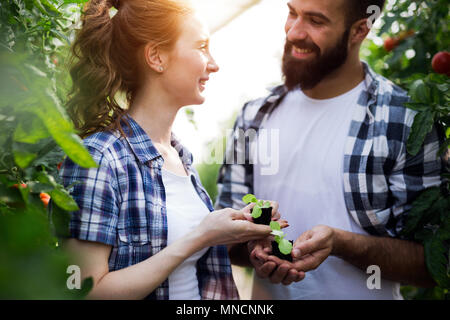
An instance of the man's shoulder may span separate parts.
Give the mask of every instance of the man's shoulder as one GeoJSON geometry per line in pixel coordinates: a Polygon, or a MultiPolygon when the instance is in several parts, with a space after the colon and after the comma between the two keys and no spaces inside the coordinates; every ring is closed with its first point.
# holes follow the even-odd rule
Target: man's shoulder
{"type": "Polygon", "coordinates": [[[369,69],[369,73],[366,78],[367,88],[367,94],[375,94],[375,108],[371,108],[371,110],[374,114],[375,118],[375,123],[398,123],[411,127],[415,116],[417,112],[407,107],[406,103],[410,101],[410,97],[407,91],[387,78],[369,69]]]}
{"type": "Polygon", "coordinates": [[[259,111],[263,111],[260,109],[267,104],[274,104],[278,103],[280,99],[284,96],[287,91],[284,85],[276,85],[268,88],[268,94],[251,100],[247,101],[242,108],[238,116],[238,121],[242,125],[248,124],[252,122],[255,118],[259,111]]]}

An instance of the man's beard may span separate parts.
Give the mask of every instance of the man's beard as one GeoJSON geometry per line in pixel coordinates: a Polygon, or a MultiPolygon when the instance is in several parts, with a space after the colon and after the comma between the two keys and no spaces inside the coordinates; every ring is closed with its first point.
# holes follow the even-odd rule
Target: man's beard
{"type": "Polygon", "coordinates": [[[285,81],[285,86],[291,91],[299,85],[301,89],[305,90],[314,88],[317,84],[333,71],[340,67],[346,60],[348,55],[347,45],[349,36],[349,30],[346,30],[342,37],[335,47],[321,54],[319,47],[313,43],[307,43],[303,41],[290,42],[287,38],[284,51],[282,69],[285,81]],[[309,60],[301,60],[297,59],[291,55],[293,45],[299,48],[312,50],[317,56],[309,60]]]}

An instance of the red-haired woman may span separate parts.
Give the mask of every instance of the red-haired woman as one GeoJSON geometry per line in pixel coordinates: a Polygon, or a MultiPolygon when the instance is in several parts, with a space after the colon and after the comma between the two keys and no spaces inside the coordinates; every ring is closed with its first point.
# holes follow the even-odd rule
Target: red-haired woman
{"type": "MultiPolygon", "coordinates": [[[[72,213],[70,225],[71,237],[65,241],[65,247],[79,256],[78,261],[83,278],[93,276],[94,286],[88,298],[101,299],[234,299],[238,298],[225,245],[267,237],[271,228],[249,222],[248,206],[241,211],[226,209],[212,213],[212,204],[192,165],[192,156],[176,139],[170,131],[178,110],[183,106],[204,103],[202,93],[210,74],[218,71],[218,67],[210,54],[208,46],[208,31],[186,2],[172,0],[92,0],[86,5],[82,19],[83,23],[73,45],[75,62],[71,70],[73,89],[68,104],[69,112],[98,168],[84,169],[67,159],[60,172],[66,186],[73,184],[71,193],[81,209],[72,213]],[[116,100],[120,93],[126,97],[128,108],[122,108],[116,100]],[[118,10],[114,16],[109,16],[112,7],[118,10]]],[[[274,216],[278,214],[274,203],[274,216]]]]}

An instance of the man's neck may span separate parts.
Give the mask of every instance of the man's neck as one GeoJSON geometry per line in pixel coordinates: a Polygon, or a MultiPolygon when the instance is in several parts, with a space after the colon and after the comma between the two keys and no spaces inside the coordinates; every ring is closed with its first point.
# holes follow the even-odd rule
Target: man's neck
{"type": "Polygon", "coordinates": [[[309,97],[315,99],[330,99],[336,97],[345,93],[356,87],[365,77],[363,65],[359,59],[348,59],[343,65],[324,78],[324,79],[312,89],[302,90],[309,97]]]}

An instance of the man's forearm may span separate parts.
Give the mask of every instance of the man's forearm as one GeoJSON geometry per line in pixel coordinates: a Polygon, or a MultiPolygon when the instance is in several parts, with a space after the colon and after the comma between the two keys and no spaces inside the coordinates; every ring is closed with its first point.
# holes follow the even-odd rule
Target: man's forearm
{"type": "Polygon", "coordinates": [[[424,252],[423,246],[415,242],[385,237],[366,236],[338,229],[334,229],[334,246],[331,254],[341,258],[365,271],[369,265],[376,265],[380,267],[382,277],[386,279],[403,283],[424,287],[431,287],[435,285],[434,281],[431,277],[425,265],[424,252]]]}

